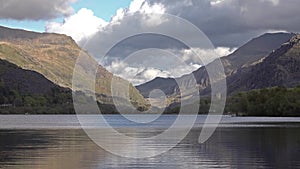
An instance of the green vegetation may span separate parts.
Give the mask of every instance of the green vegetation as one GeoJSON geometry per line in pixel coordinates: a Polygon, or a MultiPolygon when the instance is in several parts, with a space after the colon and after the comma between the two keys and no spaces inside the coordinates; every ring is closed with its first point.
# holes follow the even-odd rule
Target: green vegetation
{"type": "MultiPolygon", "coordinates": [[[[17,89],[12,89],[5,85],[4,81],[0,80],[0,114],[74,114],[76,113],[74,109],[72,93],[71,90],[66,89],[58,87],[53,88],[50,93],[40,94],[24,94],[20,93],[17,89]]],[[[100,112],[92,112],[95,110],[89,110],[89,103],[95,102],[94,98],[86,95],[82,92],[76,92],[76,103],[81,103],[88,106],[83,109],[82,112],[76,112],[83,114],[95,114],[100,112]]],[[[97,102],[99,108],[102,114],[119,114],[115,106],[111,104],[97,102]]],[[[141,109],[141,106],[136,108],[141,109]]]]}
{"type": "Polygon", "coordinates": [[[300,116],[300,86],[295,88],[289,88],[289,89],[282,87],[269,88],[269,89],[254,90],[249,92],[245,92],[236,94],[228,98],[227,106],[226,111],[230,113],[234,113],[238,115],[249,116],[300,116]]]}
{"type": "Polygon", "coordinates": [[[63,91],[59,89],[54,89],[48,94],[21,94],[16,90],[12,90],[5,86],[1,80],[0,85],[0,113],[3,114],[72,114],[74,113],[72,101],[72,97],[71,92],[67,91],[63,91]]]}
{"type": "MultiPolygon", "coordinates": [[[[3,81],[0,81],[0,114],[74,114],[76,113],[74,109],[72,94],[70,90],[58,88],[53,88],[51,92],[47,94],[21,94],[16,90],[12,90],[8,87],[4,85],[3,81]]],[[[99,108],[102,114],[116,114],[118,113],[116,109],[113,105],[97,102],[99,108]]],[[[83,103],[87,103],[94,102],[93,97],[87,96],[81,92],[76,92],[77,98],[77,102],[83,103]]],[[[100,113],[96,112],[87,111],[88,109],[82,110],[86,112],[80,112],[83,114],[90,113],[88,114],[100,113]]]]}
{"type": "MultiPolygon", "coordinates": [[[[111,84],[113,75],[100,65],[87,53],[80,48],[72,38],[64,35],[43,33],[43,34],[24,31],[2,28],[11,33],[4,35],[9,38],[4,38],[0,40],[0,59],[4,60],[16,65],[22,69],[34,71],[41,74],[54,83],[59,86],[71,89],[72,87],[73,73],[75,65],[79,55],[83,58],[79,66],[80,67],[77,73],[80,79],[87,82],[91,81],[90,77],[94,74],[94,69],[98,71],[96,75],[97,81],[96,79],[95,89],[97,94],[103,94],[111,98],[111,84]],[[16,31],[20,36],[15,37],[16,31]]],[[[141,107],[146,107],[146,102],[140,93],[134,86],[130,85],[129,89],[131,101],[141,107]]],[[[117,81],[127,84],[128,82],[120,78],[117,81]]],[[[84,89],[90,89],[90,86],[81,86],[84,89]]],[[[89,85],[89,83],[85,84],[89,85]]]]}
{"type": "MultiPolygon", "coordinates": [[[[240,116],[267,116],[282,117],[287,116],[296,117],[300,116],[300,86],[295,88],[290,88],[278,87],[270,88],[238,93],[227,97],[227,101],[225,109],[225,114],[232,114],[240,116]]],[[[199,112],[199,114],[208,114],[210,107],[210,98],[206,97],[205,98],[201,98],[199,112]]],[[[177,106],[172,108],[168,108],[165,112],[167,114],[175,114],[179,113],[180,107],[181,106],[177,106]]],[[[194,104],[199,104],[198,102],[194,104]]]]}
{"type": "MultiPolygon", "coordinates": [[[[291,88],[277,87],[273,88],[249,91],[250,92],[242,92],[228,97],[225,109],[225,114],[235,114],[239,116],[274,116],[278,117],[287,116],[300,116],[300,86],[295,88],[291,88]]],[[[59,89],[53,89],[50,94],[28,95],[21,95],[17,90],[11,90],[0,82],[0,113],[3,114],[74,114],[72,95],[70,91],[63,91],[59,89]]],[[[113,105],[101,103],[97,102],[102,114],[116,114],[118,113],[116,109],[113,105]]],[[[207,114],[210,107],[210,98],[206,97],[201,99],[200,103],[199,114],[207,114]]],[[[87,102],[91,101],[92,97],[85,96],[83,93],[76,93],[83,96],[78,98],[80,102],[87,102]]],[[[179,113],[180,107],[166,109],[165,113],[170,114],[179,113]]],[[[91,113],[99,113],[97,112],[88,112],[91,113]]]]}
{"type": "Polygon", "coordinates": [[[24,66],[22,65],[30,64],[30,61],[27,61],[26,58],[22,57],[21,51],[17,50],[17,49],[12,47],[7,44],[0,44],[0,56],[10,56],[9,59],[10,59],[9,61],[16,64],[17,65],[24,66]]]}

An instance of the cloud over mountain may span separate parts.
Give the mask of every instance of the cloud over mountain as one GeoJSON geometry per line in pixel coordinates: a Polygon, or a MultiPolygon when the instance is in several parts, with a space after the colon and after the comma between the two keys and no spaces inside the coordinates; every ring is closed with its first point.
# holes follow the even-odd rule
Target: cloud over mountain
{"type": "Polygon", "coordinates": [[[46,32],[52,32],[64,34],[68,34],[70,36],[75,40],[78,42],[85,38],[87,38],[91,36],[97,32],[102,28],[107,25],[107,22],[102,19],[95,16],[92,10],[86,9],[87,8],[83,8],[73,15],[66,18],[65,18],[63,23],[53,22],[48,22],[46,26],[46,32]]]}
{"type": "MultiPolygon", "coordinates": [[[[223,46],[236,47],[244,43],[252,37],[266,32],[282,30],[293,32],[299,32],[300,26],[300,22],[298,22],[298,17],[300,14],[298,7],[300,5],[300,1],[296,0],[258,0],[254,1],[244,0],[174,0],[133,0],[130,6],[125,9],[119,9],[111,19],[110,24],[114,23],[115,30],[137,29],[141,29],[140,24],[147,26],[147,23],[156,23],[160,24],[158,20],[150,20],[140,14],[159,13],[166,13],[178,16],[188,20],[202,30],[212,41],[217,46],[223,46]],[[130,20],[124,17],[129,15],[133,15],[130,20]]],[[[114,34],[113,30],[107,29],[104,33],[114,34]]],[[[166,29],[172,30],[172,27],[166,27],[166,29]]]]}
{"type": "MultiPolygon", "coordinates": [[[[237,47],[254,37],[267,32],[276,32],[281,31],[296,32],[300,32],[300,24],[299,20],[300,12],[299,8],[300,4],[299,0],[197,0],[133,0],[128,8],[122,8],[116,11],[115,15],[107,22],[97,16],[94,15],[93,11],[84,8],[71,15],[72,9],[70,4],[76,0],[55,0],[51,1],[45,0],[29,0],[22,4],[16,0],[0,0],[1,7],[0,14],[1,18],[22,20],[23,19],[37,20],[54,18],[62,15],[66,16],[63,22],[48,22],[46,26],[46,31],[66,34],[73,37],[79,44],[100,60],[103,65],[108,68],[112,68],[115,63],[125,64],[124,60],[129,55],[140,50],[151,48],[155,48],[169,51],[174,53],[186,62],[187,67],[181,69],[187,71],[173,71],[168,67],[169,61],[165,62],[166,67],[149,67],[150,71],[143,69],[142,65],[129,66],[133,77],[138,77],[137,82],[148,79],[156,72],[157,75],[168,76],[173,72],[178,73],[184,73],[195,69],[195,65],[200,65],[202,64],[198,57],[188,51],[192,49],[209,60],[211,55],[215,57],[216,53],[220,56],[226,55],[230,53],[237,47]],[[103,56],[99,56],[99,52],[112,44],[121,34],[125,34],[133,30],[137,32],[142,32],[146,30],[150,27],[156,27],[168,31],[181,30],[183,25],[178,25],[163,18],[150,15],[154,13],[163,14],[171,14],[182,18],[188,20],[207,35],[217,49],[207,49],[197,46],[187,46],[171,38],[162,36],[146,35],[135,37],[120,43],[109,53],[110,59],[101,60],[103,56]],[[91,43],[85,46],[90,37],[94,37],[91,43]]],[[[184,32],[186,38],[193,40],[195,34],[188,32],[184,32]]],[[[149,56],[143,60],[151,60],[149,56]]]]}

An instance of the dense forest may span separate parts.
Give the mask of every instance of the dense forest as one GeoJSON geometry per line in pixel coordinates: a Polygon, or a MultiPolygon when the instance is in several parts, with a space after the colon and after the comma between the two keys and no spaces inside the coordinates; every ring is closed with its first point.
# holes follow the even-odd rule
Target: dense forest
{"type": "MultiPolygon", "coordinates": [[[[0,114],[74,114],[76,113],[74,109],[72,93],[71,90],[59,88],[53,88],[50,93],[42,94],[25,94],[21,93],[17,90],[13,90],[8,87],[1,79],[0,82],[0,114]]],[[[102,114],[114,114],[118,113],[114,105],[107,104],[101,103],[97,101],[98,106],[102,114]]],[[[84,103],[93,101],[91,96],[87,96],[81,92],[76,92],[77,98],[76,96],[78,102],[84,102],[84,103]]],[[[97,112],[77,112],[82,114],[89,113],[99,113],[97,112]]]]}
{"type": "Polygon", "coordinates": [[[72,114],[74,113],[72,101],[72,93],[69,91],[64,91],[57,89],[53,88],[50,94],[22,94],[17,90],[12,90],[0,82],[0,110],[1,114],[72,114]]]}
{"type": "Polygon", "coordinates": [[[244,116],[300,116],[300,85],[299,87],[293,88],[277,87],[273,88],[257,90],[246,92],[239,93],[232,96],[228,98],[226,109],[226,112],[244,116]]]}
{"type": "MultiPolygon", "coordinates": [[[[227,114],[241,116],[300,116],[300,85],[299,87],[293,88],[278,87],[262,89],[258,90],[254,90],[246,92],[242,92],[231,95],[227,97],[227,100],[224,114],[227,114]]],[[[210,107],[210,97],[202,97],[200,103],[199,114],[208,114],[210,107]]],[[[169,114],[179,113],[180,107],[174,107],[172,108],[168,108],[164,113],[169,114]]]]}

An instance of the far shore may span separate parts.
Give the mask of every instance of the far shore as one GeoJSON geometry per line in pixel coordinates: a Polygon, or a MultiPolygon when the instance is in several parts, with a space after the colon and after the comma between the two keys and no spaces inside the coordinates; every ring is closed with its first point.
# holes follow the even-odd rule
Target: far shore
{"type": "MultiPolygon", "coordinates": [[[[32,115],[0,115],[0,129],[5,130],[18,129],[22,130],[33,129],[78,129],[87,128],[104,129],[108,127],[105,123],[99,122],[100,116],[98,115],[32,115]]],[[[208,127],[212,126],[225,127],[273,127],[282,126],[289,127],[300,126],[300,117],[235,117],[224,115],[219,123],[205,123],[208,127]]],[[[108,115],[104,115],[104,119],[112,126],[115,128],[159,128],[166,128],[170,127],[173,123],[177,116],[173,115],[165,115],[161,116],[156,120],[148,124],[138,124],[127,120],[120,115],[112,114],[108,115]]],[[[207,115],[199,115],[194,126],[196,127],[202,127],[205,122],[207,115]]],[[[150,118],[157,115],[129,115],[132,116],[137,116],[140,118],[150,118]]],[[[193,119],[189,120],[190,115],[184,115],[187,122],[193,121],[193,119]]]]}

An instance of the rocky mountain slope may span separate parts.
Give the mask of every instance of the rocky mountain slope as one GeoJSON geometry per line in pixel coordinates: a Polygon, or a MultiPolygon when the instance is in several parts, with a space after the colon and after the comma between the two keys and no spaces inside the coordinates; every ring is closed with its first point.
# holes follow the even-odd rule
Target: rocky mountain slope
{"type": "Polygon", "coordinates": [[[245,67],[238,69],[237,73],[234,74],[228,77],[228,89],[229,93],[240,91],[246,91],[256,89],[267,88],[277,86],[288,87],[286,88],[295,87],[300,85],[300,35],[295,35],[291,40],[286,43],[282,44],[282,46],[273,52],[262,61],[260,63],[254,64],[248,67],[245,67]]]}
{"type": "MultiPolygon", "coordinates": [[[[41,74],[54,83],[62,87],[71,88],[72,84],[73,70],[77,59],[80,53],[85,56],[88,60],[92,60],[91,56],[80,48],[71,37],[64,35],[44,33],[38,33],[21,30],[10,29],[4,27],[0,27],[0,59],[7,61],[27,70],[31,70],[41,74]]],[[[99,65],[97,68],[96,92],[104,99],[99,101],[111,103],[111,99],[105,99],[111,97],[111,83],[113,75],[101,66],[99,65]]],[[[145,102],[142,96],[137,89],[130,84],[130,95],[131,101],[140,106],[144,106],[145,102]]],[[[79,73],[82,80],[88,76],[87,70],[82,69],[79,73]]],[[[120,78],[116,78],[119,82],[128,84],[128,82],[120,78]]]]}
{"type": "MultiPolygon", "coordinates": [[[[239,69],[248,67],[256,64],[260,62],[269,54],[274,50],[280,47],[284,43],[290,39],[296,34],[286,33],[279,33],[269,34],[269,33],[261,36],[250,41],[241,47],[229,56],[222,57],[221,60],[224,66],[226,76],[228,77],[236,74],[239,69]]],[[[178,96],[178,86],[175,82],[175,78],[174,80],[170,79],[157,78],[149,82],[136,87],[142,93],[144,97],[148,97],[149,93],[150,92],[155,89],[160,89],[166,93],[170,97],[174,97],[178,96]]],[[[209,87],[210,83],[208,75],[204,66],[200,68],[191,74],[182,76],[182,77],[176,79],[179,82],[184,83],[188,83],[193,75],[197,81],[198,86],[201,93],[205,95],[209,93],[209,87]]],[[[215,62],[213,62],[206,66],[213,66],[215,62]]],[[[179,84],[184,85],[188,86],[188,84],[179,84]]]]}

